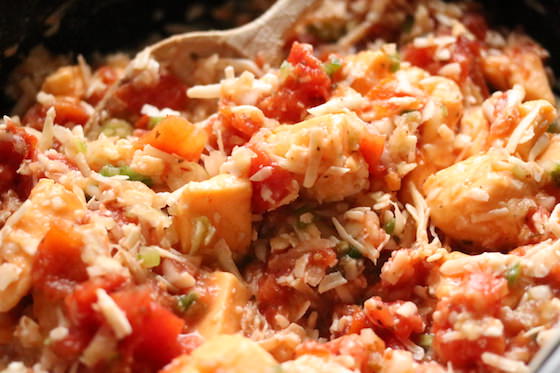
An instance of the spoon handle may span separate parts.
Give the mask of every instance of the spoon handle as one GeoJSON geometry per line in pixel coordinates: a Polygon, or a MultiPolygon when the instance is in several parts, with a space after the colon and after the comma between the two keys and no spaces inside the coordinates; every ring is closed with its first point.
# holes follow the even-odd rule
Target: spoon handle
{"type": "Polygon", "coordinates": [[[560,372],[560,329],[556,329],[550,339],[539,351],[534,357],[530,364],[529,369],[531,373],[556,373],[560,372]]]}
{"type": "Polygon", "coordinates": [[[248,56],[259,57],[272,64],[281,62],[282,56],[282,49],[285,43],[285,34],[291,29],[293,29],[295,23],[300,16],[318,1],[316,0],[278,0],[271,8],[255,21],[250,23],[235,30],[225,41],[231,46],[248,56]]]}

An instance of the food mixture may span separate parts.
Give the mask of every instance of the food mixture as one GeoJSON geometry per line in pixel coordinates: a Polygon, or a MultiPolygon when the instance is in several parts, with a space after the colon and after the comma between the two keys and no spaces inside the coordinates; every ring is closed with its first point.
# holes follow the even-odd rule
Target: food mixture
{"type": "Polygon", "coordinates": [[[19,98],[15,115],[4,117],[0,125],[0,367],[10,373],[30,372],[293,373],[527,372],[531,359],[560,329],[560,131],[545,50],[522,32],[490,29],[480,8],[473,3],[447,3],[437,0],[325,0],[302,18],[286,38],[286,60],[279,66],[270,66],[259,60],[193,56],[189,81],[181,80],[152,58],[135,60],[135,76],[120,86],[98,125],[91,120],[95,105],[123,72],[130,59],[116,54],[90,66],[83,58],[71,62],[37,49],[18,70],[11,91],[19,98]]]}

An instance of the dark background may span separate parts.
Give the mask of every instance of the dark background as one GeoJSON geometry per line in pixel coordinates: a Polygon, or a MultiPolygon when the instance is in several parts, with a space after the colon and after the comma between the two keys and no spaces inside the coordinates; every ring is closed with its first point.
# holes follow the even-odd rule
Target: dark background
{"type": "MultiPolygon", "coordinates": [[[[248,20],[259,14],[271,0],[263,0],[250,8],[247,4],[255,2],[228,0],[91,0],[0,0],[0,88],[4,87],[8,74],[32,46],[42,43],[50,50],[56,53],[82,54],[88,57],[94,52],[106,53],[121,50],[126,47],[132,50],[139,48],[151,34],[168,35],[169,31],[164,25],[174,24],[197,28],[228,28],[248,20]],[[49,16],[58,11],[63,14],[58,31],[51,36],[45,37],[45,31],[49,29],[49,16]],[[224,21],[219,14],[224,8],[239,16],[233,21],[224,21]],[[4,50],[18,44],[17,52],[10,56],[4,56],[4,50]],[[190,18],[186,15],[193,6],[197,8],[190,18]]],[[[549,64],[560,77],[560,0],[489,0],[483,1],[492,24],[504,25],[508,27],[522,27],[550,51],[551,57],[549,64]]],[[[0,93],[0,113],[8,113],[12,103],[0,93]]]]}

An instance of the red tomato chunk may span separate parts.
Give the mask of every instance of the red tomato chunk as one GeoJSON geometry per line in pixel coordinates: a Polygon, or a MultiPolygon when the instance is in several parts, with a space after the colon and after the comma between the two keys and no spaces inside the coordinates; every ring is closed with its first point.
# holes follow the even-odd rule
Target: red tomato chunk
{"type": "Polygon", "coordinates": [[[277,91],[273,94],[261,100],[259,106],[267,116],[278,120],[282,123],[297,123],[305,118],[307,109],[324,103],[330,96],[331,92],[331,80],[328,74],[324,71],[323,66],[320,60],[313,56],[313,49],[310,45],[294,42],[287,60],[281,69],[281,75],[285,75],[277,91]]]}
{"type": "Polygon", "coordinates": [[[294,175],[290,172],[282,168],[271,160],[266,153],[253,146],[250,149],[257,155],[252,160],[249,173],[252,176],[264,167],[269,167],[271,171],[270,175],[265,179],[261,181],[252,181],[253,192],[252,195],[252,208],[255,213],[261,213],[279,206],[286,197],[293,193],[297,192],[297,186],[294,186],[294,175]]]}

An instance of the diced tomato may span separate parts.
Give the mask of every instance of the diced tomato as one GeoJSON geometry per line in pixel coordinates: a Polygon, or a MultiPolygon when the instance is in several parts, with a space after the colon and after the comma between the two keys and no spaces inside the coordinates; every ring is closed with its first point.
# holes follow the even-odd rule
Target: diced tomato
{"type": "Polygon", "coordinates": [[[113,83],[116,82],[119,77],[117,69],[110,66],[102,66],[94,72],[94,78],[98,78],[106,85],[102,89],[101,87],[92,92],[90,96],[86,99],[90,104],[95,105],[102,99],[106,92],[113,83]]]}
{"type": "Polygon", "coordinates": [[[140,86],[134,82],[125,83],[116,91],[116,96],[124,102],[128,111],[132,114],[139,114],[141,109],[146,103],[157,107],[161,109],[166,108],[170,108],[176,110],[184,110],[187,105],[187,99],[186,92],[187,86],[182,83],[179,79],[172,75],[166,74],[162,74],[156,84],[149,86],[140,86]]]}
{"type": "Polygon", "coordinates": [[[37,254],[33,263],[32,279],[34,288],[45,292],[55,299],[60,299],[71,292],[76,285],[81,282],[87,280],[88,277],[85,266],[81,258],[82,241],[80,236],[69,227],[58,224],[52,226],[39,246],[37,254]]]}
{"type": "Polygon", "coordinates": [[[282,123],[295,123],[301,121],[306,115],[306,110],[311,107],[319,105],[325,102],[329,97],[331,93],[331,80],[328,74],[324,70],[321,61],[313,56],[313,49],[311,45],[294,42],[287,60],[289,64],[286,68],[285,75],[286,75],[275,93],[262,99],[258,105],[268,117],[274,118],[278,120],[282,123]]]}
{"type": "Polygon", "coordinates": [[[505,343],[504,336],[493,337],[481,336],[474,340],[463,338],[450,340],[445,336],[453,329],[452,316],[453,312],[468,312],[475,322],[485,316],[499,316],[502,302],[508,291],[508,286],[505,278],[488,272],[479,271],[469,273],[462,278],[460,287],[461,291],[448,298],[439,301],[435,310],[440,314],[434,320],[432,327],[434,335],[434,350],[439,361],[446,363],[451,361],[455,367],[468,369],[481,364],[481,354],[486,351],[501,354],[505,351],[505,343]]]}
{"type": "Polygon", "coordinates": [[[27,198],[31,190],[33,181],[31,176],[18,174],[18,170],[24,159],[31,159],[35,156],[36,138],[30,135],[22,128],[9,123],[5,131],[0,131],[0,194],[5,192],[10,189],[15,191],[22,201],[27,198]]]}
{"type": "Polygon", "coordinates": [[[248,142],[251,138],[263,125],[264,119],[264,115],[259,110],[251,111],[234,111],[228,106],[224,106],[220,108],[219,113],[216,119],[221,125],[221,134],[224,147],[228,155],[235,146],[241,146],[248,142]]]}
{"type": "Polygon", "coordinates": [[[377,135],[372,133],[368,129],[365,134],[362,138],[360,142],[360,152],[366,161],[369,167],[370,175],[376,175],[378,172],[378,167],[381,156],[383,152],[385,140],[384,136],[377,135]]]}
{"type": "Polygon", "coordinates": [[[62,339],[53,341],[51,347],[52,351],[60,357],[62,357],[68,360],[72,360],[77,359],[90,342],[94,334],[94,332],[90,329],[80,327],[70,326],[68,329],[68,334],[62,339]]]}
{"type": "Polygon", "coordinates": [[[151,291],[147,288],[138,288],[116,292],[111,295],[119,307],[125,312],[132,327],[132,334],[123,341],[121,348],[123,354],[133,357],[134,365],[147,366],[155,370],[161,368],[183,352],[183,347],[180,340],[180,335],[184,326],[184,320],[178,317],[152,299],[151,291]]]}
{"type": "Polygon", "coordinates": [[[294,175],[290,172],[282,168],[271,160],[269,156],[254,145],[249,148],[257,155],[252,159],[249,174],[250,177],[266,166],[270,168],[270,175],[265,179],[261,181],[252,181],[252,186],[253,190],[252,197],[252,210],[256,213],[261,213],[279,207],[287,196],[298,192],[299,187],[294,182],[294,175]]]}
{"type": "Polygon", "coordinates": [[[207,133],[202,129],[196,127],[184,118],[176,116],[168,116],[159,122],[153,129],[140,139],[138,145],[142,146],[146,144],[150,144],[156,148],[165,152],[175,154],[189,161],[197,161],[199,158],[208,140],[207,133]]]}
{"type": "Polygon", "coordinates": [[[357,334],[353,334],[336,338],[326,343],[320,343],[313,341],[305,342],[295,348],[296,356],[308,355],[309,354],[325,358],[332,356],[347,356],[352,357],[355,365],[361,368],[358,370],[365,373],[371,373],[375,371],[372,367],[370,357],[372,353],[382,353],[386,347],[382,339],[376,336],[366,341],[357,334]]]}
{"type": "Polygon", "coordinates": [[[297,299],[298,296],[294,288],[278,284],[273,275],[269,274],[264,274],[259,280],[258,285],[257,300],[259,309],[269,322],[276,324],[275,316],[279,314],[288,314],[289,312],[290,305],[298,304],[297,299]]]}
{"type": "Polygon", "coordinates": [[[410,63],[427,71],[434,75],[441,67],[441,62],[435,60],[434,57],[436,50],[435,46],[421,47],[417,47],[412,43],[405,46],[402,53],[402,58],[410,63]]]}
{"type": "Polygon", "coordinates": [[[143,115],[135,121],[134,126],[135,129],[143,129],[145,130],[149,129],[150,117],[147,115],[143,115]]]}
{"type": "Polygon", "coordinates": [[[369,318],[366,315],[361,307],[357,305],[340,305],[335,308],[334,312],[334,316],[339,318],[345,316],[349,316],[352,320],[348,323],[344,323],[342,329],[336,332],[335,332],[334,336],[337,337],[344,335],[353,334],[359,334],[362,329],[369,328],[373,328],[373,324],[369,318]]]}
{"type": "Polygon", "coordinates": [[[233,128],[246,137],[246,139],[250,139],[252,135],[256,133],[263,125],[263,120],[262,116],[255,115],[249,116],[244,113],[233,112],[230,107],[225,106],[220,109],[219,116],[223,124],[229,127],[233,128]]]}
{"type": "Polygon", "coordinates": [[[69,319],[74,325],[84,327],[97,326],[101,321],[99,314],[91,307],[97,300],[96,290],[103,289],[109,292],[117,290],[124,282],[125,278],[119,275],[105,275],[107,276],[96,277],[77,285],[72,293],[65,298],[66,312],[69,319]]]}
{"type": "Polygon", "coordinates": [[[461,72],[455,81],[461,86],[467,78],[470,78],[474,84],[480,88],[482,96],[486,98],[489,94],[487,85],[483,75],[481,56],[481,42],[478,40],[472,40],[462,35],[458,37],[452,49],[451,60],[444,62],[439,61],[435,58],[436,50],[435,46],[421,47],[417,47],[412,44],[407,45],[403,51],[403,59],[427,71],[432,74],[437,75],[440,69],[444,64],[452,62],[460,64],[461,72]]]}
{"type": "Polygon", "coordinates": [[[433,347],[438,360],[443,363],[451,362],[455,368],[462,369],[466,369],[473,368],[481,364],[481,355],[485,352],[489,352],[501,355],[505,352],[505,340],[503,336],[499,337],[488,337],[482,336],[474,340],[463,339],[445,340],[445,331],[439,331],[434,335],[433,347]]]}
{"type": "Polygon", "coordinates": [[[462,287],[463,291],[453,297],[453,303],[459,305],[463,306],[470,311],[474,313],[496,315],[500,310],[501,302],[508,292],[507,280],[502,276],[497,275],[483,271],[478,271],[469,274],[462,279],[462,287]]]}
{"type": "Polygon", "coordinates": [[[108,85],[113,84],[118,78],[118,74],[115,68],[114,68],[110,66],[103,66],[96,70],[95,75],[99,76],[102,82],[108,85]]]}
{"type": "Polygon", "coordinates": [[[53,342],[51,349],[60,357],[70,360],[78,358],[82,352],[88,345],[98,329],[102,325],[103,317],[92,306],[97,300],[96,290],[102,288],[109,292],[113,291],[123,284],[125,278],[119,275],[107,275],[109,276],[96,277],[75,286],[73,291],[64,297],[65,313],[70,323],[68,330],[68,335],[62,339],[53,342]]]}
{"type": "MultiPolygon", "coordinates": [[[[63,126],[71,124],[83,125],[89,120],[89,115],[78,99],[66,96],[64,97],[56,97],[53,105],[56,111],[55,123],[63,126]]],[[[48,108],[38,103],[29,109],[23,118],[23,123],[37,129],[42,129],[48,108]]]]}
{"type": "Polygon", "coordinates": [[[491,143],[497,139],[505,138],[510,135],[517,125],[521,116],[518,105],[508,105],[508,100],[509,92],[503,92],[494,95],[487,101],[492,104],[493,104],[496,117],[492,122],[490,126],[490,132],[488,142],[491,143]]]}
{"type": "Polygon", "coordinates": [[[462,35],[458,37],[455,50],[452,56],[453,61],[459,63],[461,67],[461,73],[460,78],[462,82],[469,77],[481,90],[483,97],[487,97],[490,94],[484,78],[481,57],[481,43],[477,40],[472,40],[462,35]]]}
{"type": "Polygon", "coordinates": [[[364,312],[373,324],[380,328],[385,328],[390,330],[393,334],[401,339],[405,340],[409,338],[412,333],[421,333],[424,329],[424,323],[417,310],[410,314],[407,312],[399,312],[399,309],[406,306],[404,301],[384,302],[381,298],[374,296],[365,302],[364,307],[364,312]]]}
{"type": "Polygon", "coordinates": [[[483,41],[486,39],[486,35],[488,30],[488,26],[486,20],[483,15],[478,13],[468,12],[464,14],[462,21],[463,24],[478,40],[483,41]]]}

